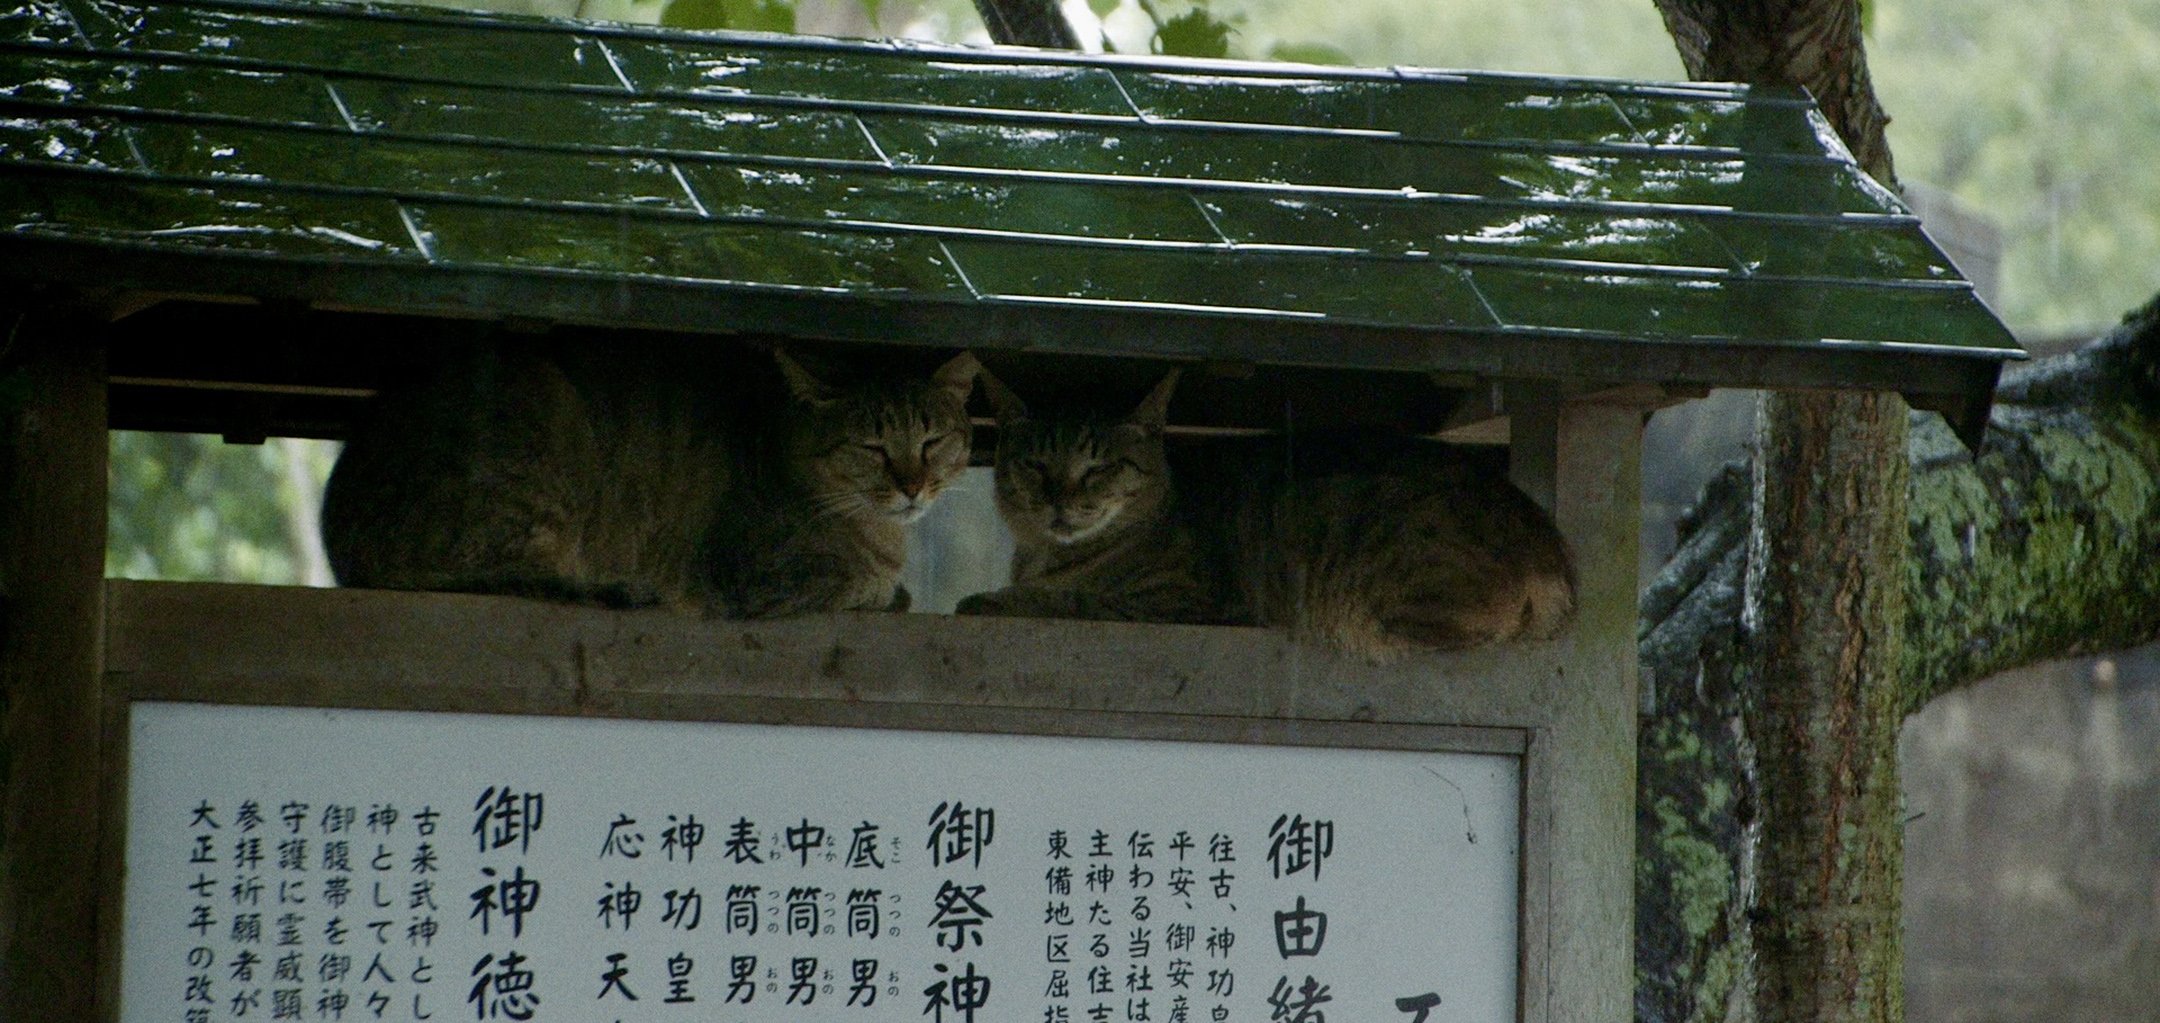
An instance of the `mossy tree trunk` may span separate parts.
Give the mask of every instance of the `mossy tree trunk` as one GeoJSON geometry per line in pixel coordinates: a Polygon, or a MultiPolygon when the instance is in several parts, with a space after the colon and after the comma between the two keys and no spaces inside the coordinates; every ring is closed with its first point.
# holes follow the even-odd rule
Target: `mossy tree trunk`
{"type": "MultiPolygon", "coordinates": [[[[1895,752],[1899,711],[1897,675],[1902,656],[1907,479],[1905,407],[1893,393],[1768,394],[1759,415],[1739,627],[1721,661],[1746,684],[1735,685],[1734,721],[1751,741],[1754,858],[1751,913],[1725,919],[1727,941],[1738,944],[1723,963],[1729,1004],[1765,1021],[1890,1021],[1902,1018],[1902,962],[1897,913],[1902,861],[1895,752]]],[[[1692,78],[1807,87],[1863,167],[1885,183],[1893,179],[1883,114],[1868,80],[1857,0],[1659,0],[1659,7],[1692,78]]],[[[1653,807],[1665,793],[1644,792],[1653,807]]]]}
{"type": "MultiPolygon", "coordinates": [[[[1933,414],[1911,418],[1908,534],[1912,552],[1904,570],[1905,646],[1895,686],[1880,694],[1900,718],[1950,688],[2037,660],[2134,645],[2160,636],[2160,498],[2160,298],[2088,349],[2015,369],[2005,378],[1984,447],[1970,456],[1933,414]]],[[[1750,513],[1746,473],[1729,466],[1681,522],[1682,546],[1644,596],[1641,653],[1646,700],[1638,806],[1638,1018],[1645,1021],[1756,1020],[1757,950],[1749,922],[1770,911],[1764,878],[1771,868],[1757,841],[1781,806],[1754,702],[1764,695],[1751,670],[1741,623],[1750,513]]]]}
{"type": "Polygon", "coordinates": [[[1902,1019],[1902,959],[1898,928],[1902,865],[1896,749],[1901,706],[1897,677],[1904,630],[1902,578],[1906,557],[1906,408],[1894,394],[1763,398],[1743,606],[1744,645],[1738,659],[1754,677],[1740,709],[1757,749],[1761,822],[1755,911],[1750,918],[1757,957],[1755,1004],[1759,1020],[1885,1022],[1902,1019]]]}

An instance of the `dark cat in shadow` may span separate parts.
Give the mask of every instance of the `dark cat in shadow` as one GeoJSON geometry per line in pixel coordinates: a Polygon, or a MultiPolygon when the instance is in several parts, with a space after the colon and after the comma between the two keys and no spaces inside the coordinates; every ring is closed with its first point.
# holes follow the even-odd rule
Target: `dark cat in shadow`
{"type": "Polygon", "coordinates": [[[550,345],[485,345],[455,358],[417,384],[383,394],[372,417],[347,443],[328,482],[321,527],[334,571],[346,586],[527,595],[617,606],[663,605],[702,616],[753,618],[826,611],[905,608],[906,593],[898,587],[906,526],[958,479],[969,461],[971,435],[966,406],[976,373],[975,359],[963,353],[928,373],[878,373],[835,385],[783,353],[764,355],[722,343],[699,349],[550,345]]]}
{"type": "Polygon", "coordinates": [[[1285,628],[1294,636],[1379,662],[1418,649],[1453,649],[1554,635],[1572,614],[1576,588],[1565,542],[1544,512],[1500,474],[1448,445],[1390,434],[1343,433],[1165,443],[1166,409],[1178,376],[1174,370],[1129,415],[1116,411],[1041,417],[986,371],[982,380],[998,417],[995,497],[1016,544],[1011,587],[963,600],[960,613],[1255,625],[1285,628]]]}

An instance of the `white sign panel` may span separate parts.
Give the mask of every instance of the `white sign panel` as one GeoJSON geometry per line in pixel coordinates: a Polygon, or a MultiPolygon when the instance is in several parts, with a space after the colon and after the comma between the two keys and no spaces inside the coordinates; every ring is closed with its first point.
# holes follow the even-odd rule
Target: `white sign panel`
{"type": "Polygon", "coordinates": [[[828,728],[136,703],[132,708],[122,1018],[127,1021],[325,1020],[796,1023],[1267,1023],[1498,1022],[1516,1019],[1520,758],[1501,755],[828,728]]]}

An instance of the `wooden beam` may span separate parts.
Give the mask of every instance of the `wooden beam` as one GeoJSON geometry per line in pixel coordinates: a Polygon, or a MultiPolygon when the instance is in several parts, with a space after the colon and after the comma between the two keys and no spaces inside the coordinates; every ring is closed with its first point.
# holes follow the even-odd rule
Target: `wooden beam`
{"type": "Polygon", "coordinates": [[[1506,422],[1510,480],[1549,513],[1555,510],[1558,459],[1560,398],[1556,387],[1547,382],[1523,381],[1504,385],[1504,407],[1508,413],[1506,422]]]}
{"type": "Polygon", "coordinates": [[[1567,649],[1564,678],[1555,683],[1555,739],[1551,763],[1552,850],[1549,909],[1552,915],[1552,1020],[1621,1021],[1632,1017],[1637,654],[1636,649],[1641,412],[1633,407],[1579,399],[1562,402],[1555,412],[1552,479],[1554,518],[1572,548],[1580,593],[1575,621],[1561,638],[1567,649]]]}
{"type": "Polygon", "coordinates": [[[1639,383],[1616,385],[1594,383],[1519,380],[1475,382],[1461,386],[1463,396],[1436,438],[1455,444],[1510,445],[1513,432],[1511,408],[1528,404],[1541,423],[1540,430],[1550,430],[1551,408],[1539,413],[1536,405],[1559,399],[1578,402],[1629,406],[1645,414],[1709,394],[1710,388],[1690,385],[1639,383]]]}
{"type": "Polygon", "coordinates": [[[107,445],[103,347],[86,323],[24,323],[16,339],[28,356],[6,379],[4,393],[20,403],[6,415],[6,488],[0,502],[0,577],[6,600],[4,628],[0,633],[0,678],[6,690],[4,860],[0,869],[0,1017],[19,1021],[97,1019],[103,988],[97,966],[101,903],[100,853],[102,577],[106,535],[107,445]]]}
{"type": "Polygon", "coordinates": [[[742,700],[881,705],[920,703],[1068,710],[1508,727],[1548,725],[1557,683],[1568,674],[1563,641],[1516,644],[1459,654],[1430,654],[1379,667],[1290,642],[1279,630],[1061,620],[870,613],[815,615],[764,621],[697,621],[661,610],[614,611],[506,597],[343,589],[114,581],[108,583],[107,693],[112,697],[279,705],[722,720],[742,700]]]}

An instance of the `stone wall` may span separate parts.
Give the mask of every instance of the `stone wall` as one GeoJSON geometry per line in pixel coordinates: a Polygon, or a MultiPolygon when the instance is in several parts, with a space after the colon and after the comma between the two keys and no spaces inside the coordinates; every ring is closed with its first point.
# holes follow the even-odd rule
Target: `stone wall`
{"type": "Polygon", "coordinates": [[[2160,644],[2109,657],[2050,663],[1996,677],[1941,698],[1906,723],[1900,744],[1907,813],[1905,909],[1908,1017],[1933,1023],[2111,1023],[2160,1019],[2160,644]]]}

